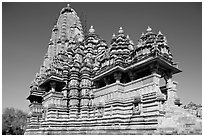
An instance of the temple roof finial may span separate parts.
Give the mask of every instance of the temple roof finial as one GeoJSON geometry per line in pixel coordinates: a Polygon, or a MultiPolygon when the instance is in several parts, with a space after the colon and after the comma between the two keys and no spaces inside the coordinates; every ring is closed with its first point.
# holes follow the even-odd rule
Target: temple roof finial
{"type": "Polygon", "coordinates": [[[73,10],[70,6],[70,4],[66,4],[68,5],[62,9],[60,13],[62,14],[66,12],[73,12],[73,10]]]}
{"type": "Polygon", "coordinates": [[[115,32],[114,34],[113,32],[112,39],[116,38],[115,32]]]}
{"type": "Polygon", "coordinates": [[[92,25],[89,30],[90,33],[94,33],[95,31],[95,30],[92,25]]]}
{"type": "Polygon", "coordinates": [[[66,9],[71,10],[70,4],[68,2],[67,7],[68,8],[66,9]]]}
{"type": "Polygon", "coordinates": [[[158,35],[163,35],[160,30],[158,33],[158,35]]]}
{"type": "Polygon", "coordinates": [[[151,27],[149,25],[146,31],[148,32],[152,31],[151,27]]]}
{"type": "Polygon", "coordinates": [[[121,34],[124,32],[122,27],[120,27],[118,33],[121,34]]]}

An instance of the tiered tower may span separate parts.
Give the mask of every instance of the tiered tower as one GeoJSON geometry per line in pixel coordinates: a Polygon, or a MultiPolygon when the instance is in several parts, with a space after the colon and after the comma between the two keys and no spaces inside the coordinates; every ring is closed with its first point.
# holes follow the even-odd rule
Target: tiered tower
{"type": "MultiPolygon", "coordinates": [[[[109,45],[101,38],[97,35],[93,26],[91,26],[88,33],[84,36],[81,23],[74,9],[67,5],[61,12],[56,24],[54,26],[48,46],[48,50],[44,58],[44,62],[36,76],[30,87],[30,96],[26,99],[30,100],[30,114],[28,118],[28,125],[25,134],[144,134],[142,133],[156,134],[161,130],[165,133],[165,129],[170,127],[174,130],[178,131],[179,127],[184,126],[184,123],[179,125],[174,120],[175,115],[179,113],[179,117],[185,117],[180,100],[177,95],[176,84],[178,83],[172,80],[173,75],[182,72],[174,62],[165,36],[159,30],[158,34],[154,33],[150,27],[147,28],[146,32],[142,34],[136,46],[127,34],[126,36],[122,27],[120,27],[117,35],[113,34],[112,39],[109,45]],[[165,80],[166,84],[162,87],[160,83],[161,78],[165,80]],[[171,117],[168,120],[164,117],[171,117]],[[169,125],[165,123],[172,123],[169,125]]],[[[194,125],[199,124],[195,122],[194,125]]]]}

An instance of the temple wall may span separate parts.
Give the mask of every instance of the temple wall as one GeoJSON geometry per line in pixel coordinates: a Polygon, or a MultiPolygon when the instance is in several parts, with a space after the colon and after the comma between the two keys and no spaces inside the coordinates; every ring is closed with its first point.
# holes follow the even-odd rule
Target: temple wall
{"type": "Polygon", "coordinates": [[[147,76],[133,81],[125,84],[121,83],[114,83],[98,89],[94,89],[93,92],[95,96],[93,103],[97,104],[100,102],[104,103],[104,105],[106,101],[107,102],[111,101],[113,99],[121,100],[122,101],[126,99],[133,99],[134,95],[138,94],[142,94],[150,92],[154,91],[153,90],[154,80],[155,74],[153,74],[148,76],[147,76]]]}
{"type": "MultiPolygon", "coordinates": [[[[156,74],[153,74],[124,84],[122,83],[114,83],[98,89],[93,90],[95,97],[92,103],[97,106],[102,103],[103,107],[102,117],[105,118],[110,118],[119,117],[120,120],[115,123],[120,123],[121,118],[124,122],[124,118],[128,119],[132,118],[132,122],[136,121],[136,123],[137,123],[139,119],[147,121],[152,121],[149,123],[157,124],[157,120],[156,118],[159,114],[160,116],[159,109],[159,104],[156,100],[159,87],[158,83],[158,79],[160,79],[160,75],[156,74]],[[140,96],[141,98],[141,103],[138,107],[138,112],[139,114],[135,117],[134,118],[133,111],[133,104],[134,98],[140,96]],[[141,116],[145,116],[145,118],[140,119],[141,116]]],[[[96,110],[91,112],[91,116],[94,117],[98,117],[99,110],[97,108],[96,110]]]]}

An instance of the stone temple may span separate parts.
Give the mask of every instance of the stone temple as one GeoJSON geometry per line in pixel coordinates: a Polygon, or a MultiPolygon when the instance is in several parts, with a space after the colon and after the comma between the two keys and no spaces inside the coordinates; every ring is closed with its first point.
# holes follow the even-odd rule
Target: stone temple
{"type": "Polygon", "coordinates": [[[112,39],[109,45],[102,38],[97,35],[93,26],[91,26],[86,35],[83,31],[83,28],[75,10],[68,5],[62,9],[58,19],[52,30],[51,38],[48,45],[48,50],[44,58],[43,64],[30,86],[30,93],[27,99],[30,101],[30,110],[27,128],[24,134],[120,134],[184,134],[187,132],[201,132],[201,120],[192,115],[180,107],[181,103],[176,91],[177,82],[172,80],[173,75],[181,72],[177,65],[172,59],[172,55],[165,36],[160,32],[154,33],[150,27],[140,37],[137,44],[134,44],[128,35],[125,35],[123,28],[121,26],[116,34],[113,34],[112,39]],[[160,80],[165,80],[165,85],[161,87],[160,80]]]}

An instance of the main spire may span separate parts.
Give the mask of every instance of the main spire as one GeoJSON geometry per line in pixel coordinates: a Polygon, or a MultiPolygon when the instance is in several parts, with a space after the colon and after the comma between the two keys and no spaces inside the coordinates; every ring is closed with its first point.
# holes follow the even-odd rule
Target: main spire
{"type": "Polygon", "coordinates": [[[70,38],[76,38],[76,40],[80,39],[84,39],[82,27],[79,17],[78,18],[77,14],[74,9],[71,8],[69,4],[68,3],[66,8],[65,6],[61,11],[58,19],[56,24],[53,29],[52,34],[52,39],[54,40],[59,39],[63,42],[65,41],[69,41],[70,38]]]}

